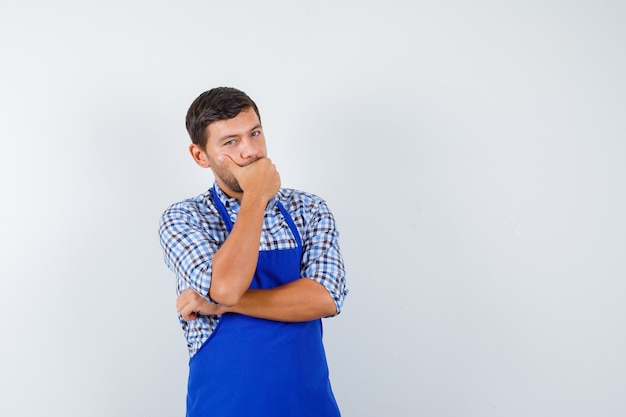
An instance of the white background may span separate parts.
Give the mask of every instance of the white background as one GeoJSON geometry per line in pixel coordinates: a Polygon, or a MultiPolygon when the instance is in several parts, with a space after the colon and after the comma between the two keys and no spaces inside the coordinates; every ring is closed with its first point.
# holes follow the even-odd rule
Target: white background
{"type": "Polygon", "coordinates": [[[188,353],[176,318],[174,278],[163,263],[157,235],[158,217],[169,204],[204,191],[213,183],[209,172],[196,167],[188,155],[184,116],[191,101],[204,90],[224,84],[245,90],[260,106],[271,158],[277,163],[285,186],[304,189],[326,198],[338,221],[351,292],[339,317],[325,321],[325,338],[334,389],[345,417],[411,416],[622,416],[626,414],[626,260],[626,76],[626,6],[620,1],[178,1],[3,1],[0,7],[0,223],[0,335],[0,416],[183,416],[188,353]]]}

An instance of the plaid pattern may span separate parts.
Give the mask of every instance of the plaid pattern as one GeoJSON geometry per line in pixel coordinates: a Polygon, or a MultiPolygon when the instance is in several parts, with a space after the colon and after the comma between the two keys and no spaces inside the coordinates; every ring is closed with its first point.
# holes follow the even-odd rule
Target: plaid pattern
{"type": "MultiPolygon", "coordinates": [[[[292,189],[281,188],[278,194],[269,203],[265,215],[259,251],[295,248],[297,244],[276,203],[277,198],[291,216],[300,234],[303,246],[303,255],[301,263],[301,276],[315,280],[327,288],[335,302],[339,314],[347,292],[343,260],[339,250],[338,237],[334,219],[325,202],[317,196],[292,189]]],[[[172,205],[161,216],[159,228],[160,240],[166,265],[177,277],[177,295],[189,288],[208,298],[211,276],[212,258],[228,235],[226,228],[213,201],[212,192],[208,192],[172,205]]],[[[219,316],[201,316],[195,321],[185,322],[179,314],[179,319],[187,340],[190,356],[193,356],[214,330],[219,320],[219,316]]],[[[228,198],[216,184],[217,193],[234,223],[240,207],[239,200],[228,198]]]]}

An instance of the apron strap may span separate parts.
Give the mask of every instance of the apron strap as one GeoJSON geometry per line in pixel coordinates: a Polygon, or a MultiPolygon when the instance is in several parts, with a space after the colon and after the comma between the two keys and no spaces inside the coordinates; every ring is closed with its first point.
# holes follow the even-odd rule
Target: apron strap
{"type": "MultiPolygon", "coordinates": [[[[232,232],[233,224],[227,211],[224,205],[219,198],[216,189],[217,185],[214,185],[211,189],[212,194],[215,205],[219,212],[221,217],[224,222],[229,233],[232,232]]],[[[277,200],[277,205],[288,224],[298,247],[302,247],[302,243],[300,235],[298,230],[292,218],[282,204],[277,200]]]]}
{"type": "Polygon", "coordinates": [[[216,184],[211,189],[214,202],[216,207],[220,213],[221,217],[224,222],[229,233],[232,232],[233,224],[223,204],[219,198],[216,191],[216,184]]]}

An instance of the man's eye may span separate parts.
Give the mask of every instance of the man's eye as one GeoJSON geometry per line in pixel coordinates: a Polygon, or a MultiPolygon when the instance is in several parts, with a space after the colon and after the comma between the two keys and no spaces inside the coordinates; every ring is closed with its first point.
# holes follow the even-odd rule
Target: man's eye
{"type": "Polygon", "coordinates": [[[259,131],[255,131],[253,132],[252,132],[251,136],[255,137],[259,136],[261,132],[259,131]]]}
{"type": "Polygon", "coordinates": [[[234,138],[233,140],[230,140],[224,143],[225,146],[229,146],[234,144],[235,142],[234,138]]]}

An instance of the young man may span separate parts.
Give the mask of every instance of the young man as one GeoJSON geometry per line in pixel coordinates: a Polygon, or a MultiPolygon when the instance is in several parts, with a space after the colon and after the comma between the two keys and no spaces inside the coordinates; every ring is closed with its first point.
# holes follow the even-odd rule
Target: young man
{"type": "Polygon", "coordinates": [[[166,264],[176,276],[178,297],[176,305],[190,352],[187,409],[187,417],[220,416],[335,417],[340,415],[331,387],[322,339],[321,318],[338,315],[347,293],[344,268],[334,219],[325,202],[315,195],[281,187],[281,180],[275,166],[267,156],[265,139],[257,106],[245,93],[233,88],[220,87],[204,92],[191,105],[187,113],[186,126],[192,141],[189,150],[195,162],[201,167],[211,169],[215,178],[213,186],[201,195],[172,205],[162,215],[159,232],[166,264]]]}

